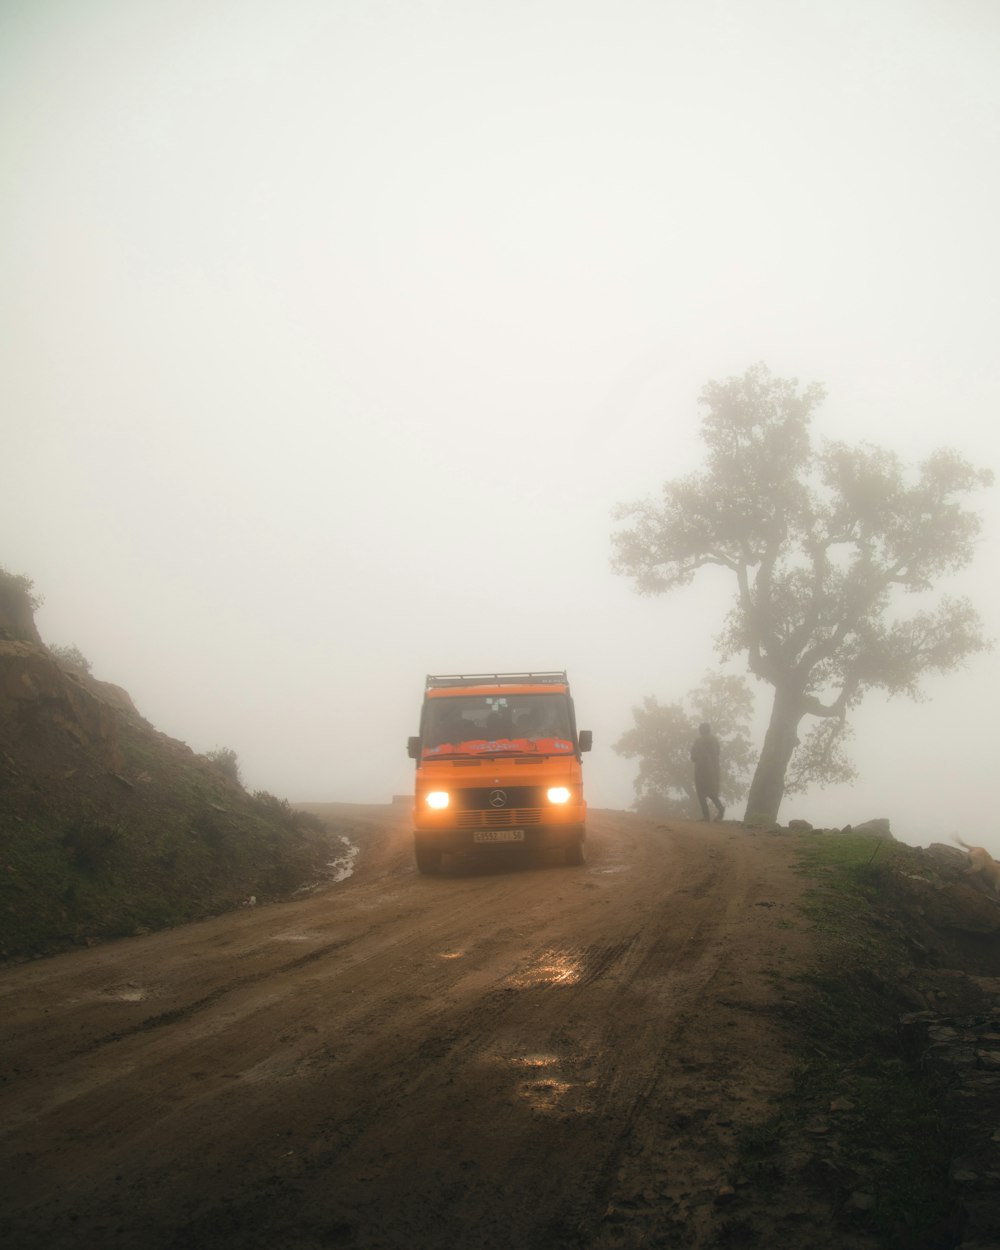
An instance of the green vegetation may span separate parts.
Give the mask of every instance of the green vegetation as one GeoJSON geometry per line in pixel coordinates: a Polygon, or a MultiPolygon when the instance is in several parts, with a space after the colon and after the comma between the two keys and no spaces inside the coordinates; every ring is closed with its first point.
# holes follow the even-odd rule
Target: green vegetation
{"type": "Polygon", "coordinates": [[[75,645],[49,645],[48,651],[61,667],[77,673],[90,675],[92,668],[91,663],[75,645]]]}
{"type": "Polygon", "coordinates": [[[12,573],[0,565],[0,640],[7,639],[34,642],[39,641],[34,621],[34,612],[42,603],[41,597],[34,593],[32,580],[25,575],[12,573]]]}
{"type": "Polygon", "coordinates": [[[252,895],[261,903],[323,878],[330,856],[330,836],[321,822],[269,794],[249,795],[203,756],[124,716],[116,724],[114,767],[104,764],[96,751],[77,745],[65,732],[52,739],[41,758],[24,762],[0,751],[0,956],[19,957],[55,951],[67,945],[128,935],[212,915],[240,905],[252,895]]]}
{"type": "Polygon", "coordinates": [[[38,601],[29,578],[0,571],[0,958],[35,956],[69,945],[127,935],[215,914],[253,899],[262,903],[323,879],[331,857],[331,836],[321,821],[262,791],[250,796],[241,784],[238,757],[232,748],[218,748],[205,757],[157,731],[137,713],[125,692],[90,677],[90,663],[75,646],[44,646],[32,616],[38,601]]]}
{"type": "Polygon", "coordinates": [[[27,606],[32,613],[41,605],[42,601],[41,597],[34,593],[34,582],[24,574],[13,574],[4,567],[0,565],[0,598],[16,601],[20,604],[27,606]]]}
{"type": "Polygon", "coordinates": [[[211,786],[201,785],[202,803],[185,810],[183,801],[168,801],[164,794],[150,795],[152,804],[110,816],[99,811],[4,818],[0,823],[0,955],[11,956],[43,953],[71,943],[122,936],[211,915],[232,908],[253,894],[261,903],[321,877],[330,855],[328,836],[319,821],[297,812],[295,822],[276,818],[251,800],[241,807],[231,800],[223,808],[211,786]]]}
{"type": "Polygon", "coordinates": [[[205,754],[205,758],[217,768],[226,777],[235,784],[242,786],[242,782],[237,753],[231,748],[219,747],[205,754]]]}

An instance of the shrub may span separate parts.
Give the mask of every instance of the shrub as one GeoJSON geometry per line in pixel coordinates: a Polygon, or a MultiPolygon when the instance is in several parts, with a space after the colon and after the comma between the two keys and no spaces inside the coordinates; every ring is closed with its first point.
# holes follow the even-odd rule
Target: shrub
{"type": "Polygon", "coordinates": [[[312,814],[293,808],[286,799],[281,799],[266,791],[260,790],[254,792],[252,796],[254,802],[265,816],[276,821],[282,827],[300,833],[306,830],[320,832],[325,829],[323,822],[312,814]]]}
{"type": "Polygon", "coordinates": [[[73,863],[84,872],[92,873],[106,870],[123,840],[123,830],[120,825],[112,825],[85,815],[67,829],[62,840],[70,855],[73,863]]]}
{"type": "Polygon", "coordinates": [[[206,753],[205,758],[225,777],[238,786],[242,787],[242,782],[237,753],[232,748],[218,747],[211,751],[206,753]]]}
{"type": "Polygon", "coordinates": [[[33,593],[33,581],[23,574],[12,574],[0,565],[0,637],[37,643],[41,643],[34,621],[34,612],[42,603],[41,598],[33,593]]]}
{"type": "Polygon", "coordinates": [[[92,669],[91,663],[75,645],[57,646],[48,646],[49,652],[61,668],[77,673],[89,675],[92,669]]]}

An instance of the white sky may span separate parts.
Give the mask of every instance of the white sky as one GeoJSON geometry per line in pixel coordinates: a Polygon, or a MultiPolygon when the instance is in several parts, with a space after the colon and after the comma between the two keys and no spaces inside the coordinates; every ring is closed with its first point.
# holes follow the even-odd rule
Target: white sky
{"type": "MultiPolygon", "coordinates": [[[[404,739],[416,730],[424,673],[566,667],[596,750],[586,761],[591,804],[628,806],[635,766],[610,750],[644,695],[679,699],[708,669],[728,589],[719,581],[648,601],[610,572],[611,510],[698,466],[697,392],[764,359],[775,373],[827,385],[818,433],[887,444],[914,460],[941,443],[998,470],[1000,378],[1000,11],[992,0],[659,0],[0,0],[0,399],[0,561],[46,597],[37,622],[46,642],[78,645],[101,678],[123,685],[155,727],[200,749],[235,748],[248,785],[297,800],[384,801],[412,784],[404,739]]],[[[955,832],[1000,851],[993,799],[999,652],[928,686],[931,702],[871,700],[856,719],[859,784],[787,800],[781,815],[840,825],[886,814],[904,840],[922,844],[955,832]]],[[[974,571],[949,588],[974,596],[992,634],[1000,636],[998,499],[988,495],[983,549],[974,571]]]]}

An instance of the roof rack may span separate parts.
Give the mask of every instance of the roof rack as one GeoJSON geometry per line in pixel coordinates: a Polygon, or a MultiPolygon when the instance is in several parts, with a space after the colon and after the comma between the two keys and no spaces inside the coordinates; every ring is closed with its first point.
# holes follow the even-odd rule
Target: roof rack
{"type": "Polygon", "coordinates": [[[567,673],[562,671],[440,675],[427,675],[426,684],[428,688],[494,684],[498,685],[517,684],[568,684],[567,673]]]}

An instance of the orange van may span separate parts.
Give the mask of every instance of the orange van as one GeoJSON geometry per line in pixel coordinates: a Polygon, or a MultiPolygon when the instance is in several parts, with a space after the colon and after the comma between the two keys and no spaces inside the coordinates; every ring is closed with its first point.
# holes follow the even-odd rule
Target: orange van
{"type": "Polygon", "coordinates": [[[583,793],[581,756],[592,746],[592,732],[576,730],[574,707],[565,671],[427,676],[418,737],[408,739],[408,753],[416,762],[414,833],[416,865],[423,874],[439,870],[443,854],[516,848],[530,850],[551,847],[562,848],[570,865],[584,863],[586,805],[583,793]]]}

